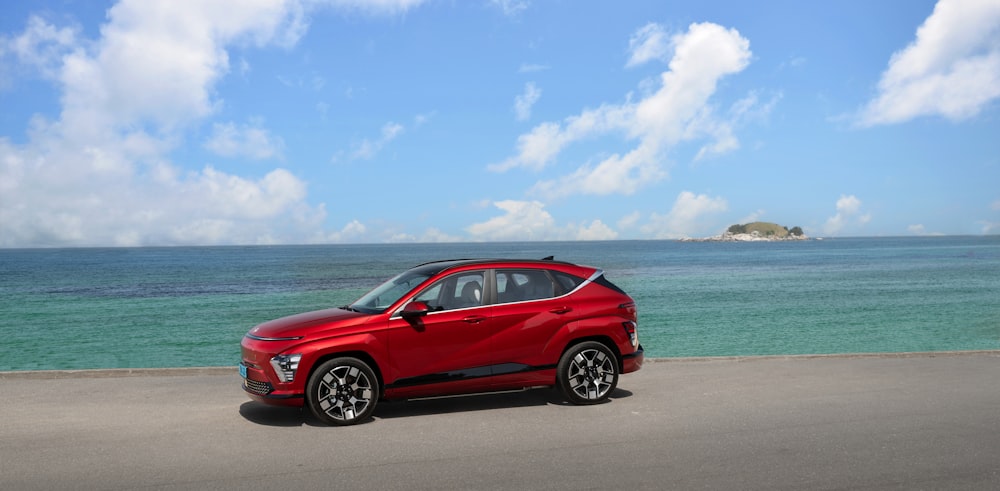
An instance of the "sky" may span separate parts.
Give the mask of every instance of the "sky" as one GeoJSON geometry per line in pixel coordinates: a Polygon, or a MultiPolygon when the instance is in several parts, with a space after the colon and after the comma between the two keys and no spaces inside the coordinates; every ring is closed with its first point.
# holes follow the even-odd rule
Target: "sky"
{"type": "Polygon", "coordinates": [[[670,239],[719,235],[732,224],[764,221],[799,227],[813,237],[1000,234],[1000,0],[688,1],[506,0],[43,0],[0,5],[0,248],[38,247],[670,239]]]}

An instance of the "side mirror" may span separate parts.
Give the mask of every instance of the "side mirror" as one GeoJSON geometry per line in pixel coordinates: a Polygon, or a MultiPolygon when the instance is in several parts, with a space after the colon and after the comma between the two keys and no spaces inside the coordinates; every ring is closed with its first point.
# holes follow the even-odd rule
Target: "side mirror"
{"type": "Polygon", "coordinates": [[[400,313],[401,317],[408,320],[415,319],[424,316],[432,310],[426,302],[416,301],[406,305],[400,313]]]}

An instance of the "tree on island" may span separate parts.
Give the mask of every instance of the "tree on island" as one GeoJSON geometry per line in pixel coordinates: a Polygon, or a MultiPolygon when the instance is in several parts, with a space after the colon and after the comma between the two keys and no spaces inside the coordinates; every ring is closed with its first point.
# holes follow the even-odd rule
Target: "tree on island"
{"type": "Polygon", "coordinates": [[[804,236],[803,230],[798,226],[791,228],[773,223],[765,222],[753,222],[746,224],[737,224],[731,225],[726,232],[732,235],[747,234],[756,234],[762,237],[777,237],[781,238],[789,236],[804,236]]]}

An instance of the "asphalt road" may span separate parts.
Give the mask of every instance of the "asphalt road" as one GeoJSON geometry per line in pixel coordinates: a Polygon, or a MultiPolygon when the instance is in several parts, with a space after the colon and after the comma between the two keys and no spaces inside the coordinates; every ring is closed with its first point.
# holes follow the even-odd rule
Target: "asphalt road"
{"type": "Polygon", "coordinates": [[[497,395],[379,404],[373,422],[349,428],[323,427],[302,411],[251,404],[242,392],[235,369],[58,373],[0,373],[0,489],[597,489],[1000,489],[1000,352],[977,353],[874,357],[802,357],[648,362],[640,372],[623,377],[612,401],[591,408],[564,405],[554,390],[543,389],[497,395]]]}

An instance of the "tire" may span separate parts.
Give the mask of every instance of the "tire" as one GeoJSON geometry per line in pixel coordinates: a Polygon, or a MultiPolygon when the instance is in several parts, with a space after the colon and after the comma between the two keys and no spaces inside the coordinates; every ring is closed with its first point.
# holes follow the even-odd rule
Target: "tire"
{"type": "Polygon", "coordinates": [[[379,397],[379,383],[373,371],[366,362],[351,357],[341,357],[326,361],[313,372],[308,381],[306,391],[306,402],[313,414],[324,423],[337,426],[353,425],[367,420],[373,412],[379,397]]]}
{"type": "Polygon", "coordinates": [[[619,374],[619,366],[617,357],[612,350],[600,342],[588,341],[571,346],[562,356],[557,366],[557,380],[559,388],[567,399],[573,404],[582,405],[597,404],[605,401],[617,385],[619,374]]]}

